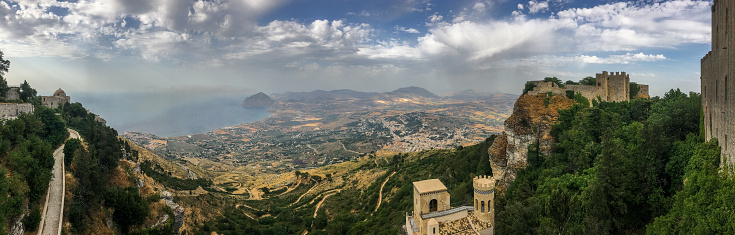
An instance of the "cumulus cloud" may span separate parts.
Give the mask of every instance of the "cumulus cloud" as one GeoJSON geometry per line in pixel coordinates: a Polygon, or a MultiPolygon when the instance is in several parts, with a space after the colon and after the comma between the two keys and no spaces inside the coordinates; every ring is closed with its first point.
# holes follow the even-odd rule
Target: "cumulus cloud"
{"type": "MultiPolygon", "coordinates": [[[[318,61],[317,66],[299,66],[319,70],[330,68],[330,64],[365,63],[396,66],[392,60],[407,61],[440,61],[442,66],[459,66],[479,68],[496,61],[510,61],[562,54],[586,54],[572,58],[556,58],[577,63],[624,63],[665,60],[664,55],[630,54],[649,48],[672,48],[689,43],[709,43],[710,37],[709,1],[678,0],[656,3],[612,3],[586,8],[573,8],[554,13],[548,18],[528,18],[520,12],[526,8],[532,13],[549,10],[549,1],[531,0],[526,7],[519,3],[512,19],[479,18],[474,15],[492,6],[487,1],[472,3],[465,11],[452,13],[454,18],[449,23],[437,11],[426,18],[427,32],[412,39],[393,40],[381,38],[373,25],[343,20],[276,20],[257,25],[256,18],[282,4],[286,0],[191,0],[113,0],[67,2],[43,1],[39,3],[0,1],[0,14],[6,17],[0,20],[0,48],[10,56],[38,56],[76,58],[91,56],[101,58],[110,54],[122,54],[135,56],[152,61],[198,62],[205,59],[214,64],[225,64],[243,60],[274,61],[281,66],[302,60],[318,61]],[[49,10],[51,7],[65,9],[68,13],[58,15],[49,10]],[[602,57],[595,54],[604,52],[620,55],[602,57]]],[[[418,35],[420,30],[396,25],[393,30],[418,35]]],[[[406,6],[424,5],[428,8],[434,5],[424,1],[407,1],[406,6]]],[[[368,12],[347,14],[364,15],[368,12]]]]}
{"type": "Polygon", "coordinates": [[[548,9],[549,6],[548,1],[539,2],[535,0],[529,1],[528,6],[528,8],[530,13],[535,13],[548,9]]]}
{"type": "Polygon", "coordinates": [[[564,56],[544,55],[546,56],[536,56],[521,60],[526,64],[532,64],[554,66],[559,66],[567,64],[629,64],[637,62],[653,62],[667,60],[667,58],[662,54],[645,54],[641,52],[636,54],[630,53],[615,55],[611,55],[599,57],[594,55],[564,56]]]}
{"type": "Polygon", "coordinates": [[[417,34],[420,33],[417,29],[413,28],[408,28],[401,26],[395,26],[394,28],[399,31],[413,34],[417,34]]]}

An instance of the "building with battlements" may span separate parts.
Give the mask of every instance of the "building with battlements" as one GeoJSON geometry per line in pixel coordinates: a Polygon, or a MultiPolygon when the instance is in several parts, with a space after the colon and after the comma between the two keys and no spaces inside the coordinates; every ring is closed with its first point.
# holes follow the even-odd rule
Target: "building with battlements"
{"type": "Polygon", "coordinates": [[[43,105],[50,108],[58,108],[70,103],[70,97],[66,95],[66,93],[60,88],[54,92],[52,96],[41,96],[41,101],[42,105],[43,105]]]}
{"type": "Polygon", "coordinates": [[[421,181],[413,182],[414,190],[414,206],[411,216],[407,212],[406,219],[406,223],[403,227],[404,234],[409,235],[459,234],[473,234],[492,235],[494,232],[494,194],[496,181],[492,177],[484,176],[478,176],[473,179],[474,196],[473,200],[474,206],[464,206],[451,208],[450,203],[450,196],[442,182],[437,179],[432,179],[421,181]]]}
{"type": "MultiPolygon", "coordinates": [[[[566,95],[566,91],[572,91],[580,94],[589,100],[591,105],[593,100],[598,100],[602,102],[621,102],[630,100],[630,75],[625,72],[610,72],[604,71],[601,73],[596,74],[596,85],[566,85],[562,88],[557,84],[553,82],[537,81],[528,81],[536,86],[527,94],[535,95],[545,93],[551,93],[557,95],[566,95]]],[[[649,98],[648,85],[638,84],[639,90],[635,97],[649,98]]]]}
{"type": "Polygon", "coordinates": [[[731,91],[735,88],[735,84],[732,80],[735,73],[735,51],[727,48],[735,49],[735,37],[729,32],[732,27],[733,14],[729,14],[729,9],[735,9],[735,1],[714,0],[711,8],[712,14],[712,31],[711,50],[701,60],[701,103],[704,114],[705,139],[717,138],[721,147],[721,165],[732,164],[735,160],[735,150],[732,142],[735,120],[731,117],[735,112],[735,101],[731,91]]]}

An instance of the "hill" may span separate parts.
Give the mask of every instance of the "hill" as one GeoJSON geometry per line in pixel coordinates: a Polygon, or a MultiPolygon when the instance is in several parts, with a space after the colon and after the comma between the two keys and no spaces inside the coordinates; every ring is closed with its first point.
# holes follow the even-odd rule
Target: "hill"
{"type": "Polygon", "coordinates": [[[414,86],[409,86],[411,87],[406,87],[397,89],[387,94],[393,95],[397,95],[401,96],[406,95],[418,96],[428,98],[438,98],[439,96],[423,88],[414,86]]]}
{"type": "Polygon", "coordinates": [[[268,107],[272,106],[275,102],[272,98],[262,92],[258,93],[248,97],[243,101],[242,106],[245,107],[268,107]]]}

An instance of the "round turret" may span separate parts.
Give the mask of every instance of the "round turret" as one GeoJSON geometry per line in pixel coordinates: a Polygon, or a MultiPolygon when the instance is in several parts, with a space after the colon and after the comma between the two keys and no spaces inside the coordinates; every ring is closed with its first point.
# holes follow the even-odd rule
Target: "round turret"
{"type": "Polygon", "coordinates": [[[475,212],[478,216],[477,217],[482,220],[488,221],[494,224],[494,192],[495,188],[496,180],[489,176],[478,176],[473,179],[474,197],[474,204],[475,212]]]}

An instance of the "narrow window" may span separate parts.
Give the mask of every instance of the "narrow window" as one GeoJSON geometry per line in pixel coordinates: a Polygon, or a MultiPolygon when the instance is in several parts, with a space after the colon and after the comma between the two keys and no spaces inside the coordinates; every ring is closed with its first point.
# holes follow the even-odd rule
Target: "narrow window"
{"type": "Polygon", "coordinates": [[[724,91],[725,95],[725,102],[726,104],[729,100],[728,91],[728,78],[729,77],[725,76],[724,87],[725,93],[724,91]]]}
{"type": "Polygon", "coordinates": [[[481,201],[481,212],[483,212],[484,214],[485,210],[485,202],[483,201],[481,201]]]}
{"type": "Polygon", "coordinates": [[[433,234],[436,234],[436,228],[433,228],[433,234]]]}
{"type": "Polygon", "coordinates": [[[491,207],[492,209],[491,205],[491,201],[488,201],[487,208],[488,213],[492,213],[494,211],[491,211],[491,207]]]}
{"type": "Polygon", "coordinates": [[[429,212],[432,212],[437,211],[438,205],[436,204],[438,204],[436,199],[434,199],[430,201],[429,205],[430,209],[429,207],[429,212]]]}

